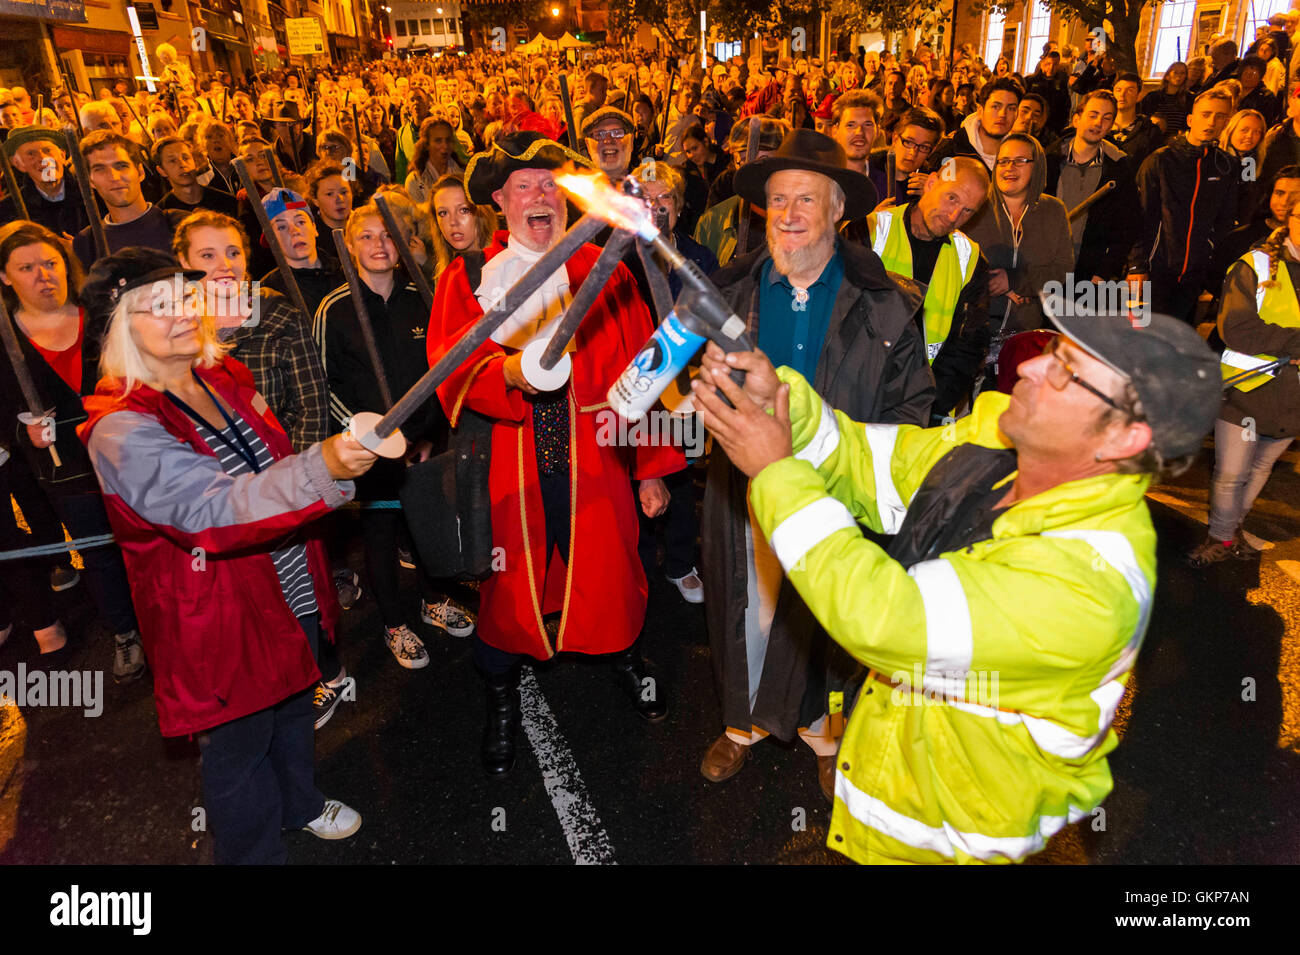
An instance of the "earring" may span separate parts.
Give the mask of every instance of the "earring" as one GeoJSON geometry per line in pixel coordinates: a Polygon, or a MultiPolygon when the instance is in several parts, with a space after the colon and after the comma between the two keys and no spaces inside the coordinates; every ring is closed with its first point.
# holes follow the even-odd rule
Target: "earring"
{"type": "Polygon", "coordinates": [[[1094,453],[1094,460],[1099,463],[1103,460],[1102,459],[1099,453],[1094,453]]]}

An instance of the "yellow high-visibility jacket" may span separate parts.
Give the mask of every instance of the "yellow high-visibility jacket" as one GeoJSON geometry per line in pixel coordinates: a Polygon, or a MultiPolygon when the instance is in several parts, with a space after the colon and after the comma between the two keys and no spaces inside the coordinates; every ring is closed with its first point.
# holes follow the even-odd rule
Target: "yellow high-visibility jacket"
{"type": "Polygon", "coordinates": [[[1155,585],[1155,537],[1144,498],[1150,476],[1110,474],[1067,483],[1010,507],[993,522],[991,538],[906,569],[860,533],[858,522],[885,533],[896,533],[916,492],[936,462],[961,443],[1006,449],[996,424],[1010,397],[996,393],[980,394],[970,415],[942,428],[860,424],[829,408],[799,374],[782,366],[777,373],[790,385],[795,455],[767,466],[750,484],[750,499],[758,521],[800,596],[835,640],[887,681],[867,680],[854,709],[837,758],[835,800],[828,845],[859,862],[963,863],[1016,861],[1042,848],[1053,832],[1093,811],[1113,787],[1106,756],[1118,743],[1111,724],[1146,629],[1155,585]]]}

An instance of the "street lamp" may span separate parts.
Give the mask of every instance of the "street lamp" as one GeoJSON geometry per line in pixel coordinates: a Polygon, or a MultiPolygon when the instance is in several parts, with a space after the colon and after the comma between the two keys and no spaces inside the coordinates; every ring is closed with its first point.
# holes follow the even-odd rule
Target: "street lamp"
{"type": "Polygon", "coordinates": [[[551,13],[552,17],[558,17],[560,12],[559,7],[551,7],[551,13]]]}

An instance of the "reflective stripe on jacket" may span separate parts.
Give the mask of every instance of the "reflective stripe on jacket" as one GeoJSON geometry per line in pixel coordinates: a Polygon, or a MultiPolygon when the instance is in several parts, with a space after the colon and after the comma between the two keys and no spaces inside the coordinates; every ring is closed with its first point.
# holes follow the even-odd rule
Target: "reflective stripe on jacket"
{"type": "Polygon", "coordinates": [[[1073,481],[1016,504],[993,521],[991,538],[905,569],[862,535],[858,523],[887,534],[898,529],[927,473],[957,444],[1005,448],[996,424],[1010,397],[992,392],[979,396],[970,415],[942,428],[860,424],[827,407],[802,377],[781,367],[781,380],[789,382],[794,456],[770,465],[751,482],[750,498],[757,519],[796,589],[832,638],[894,686],[869,680],[858,699],[840,750],[829,845],[860,862],[1009,862],[1041,849],[1053,833],[1097,807],[1113,786],[1105,755],[1118,743],[1111,724],[1146,629],[1155,585],[1155,536],[1143,498],[1149,476],[1110,474],[1073,481]]]}
{"type": "MultiPolygon", "coordinates": [[[[1278,268],[1276,282],[1269,283],[1269,254],[1261,250],[1253,250],[1242,256],[1240,260],[1250,265],[1256,274],[1257,282],[1255,303],[1259,318],[1269,324],[1291,328],[1300,328],[1300,302],[1286,267],[1278,268]]],[[[1254,356],[1225,347],[1221,360],[1221,369],[1224,380],[1245,371],[1273,362],[1278,356],[1262,354],[1254,356]]],[[[1250,391],[1273,380],[1277,372],[1273,371],[1245,379],[1234,386],[1242,391],[1250,391]]]]}
{"type": "MultiPolygon", "coordinates": [[[[948,336],[959,298],[965,286],[973,276],[978,262],[978,245],[962,232],[954,230],[939,253],[927,290],[923,305],[928,360],[932,365],[948,336]]],[[[910,278],[914,278],[910,243],[900,216],[889,210],[881,210],[869,217],[869,227],[873,238],[872,247],[887,269],[910,278]]]]}

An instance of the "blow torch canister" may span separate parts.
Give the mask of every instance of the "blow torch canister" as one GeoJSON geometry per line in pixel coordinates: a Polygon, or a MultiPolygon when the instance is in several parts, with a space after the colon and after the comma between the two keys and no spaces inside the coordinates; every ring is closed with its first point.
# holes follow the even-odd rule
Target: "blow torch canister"
{"type": "MultiPolygon", "coordinates": [[[[714,289],[698,290],[687,284],[673,309],[609,390],[607,398],[612,409],[626,420],[637,421],[644,417],[673,380],[682,372],[710,338],[727,352],[749,350],[753,347],[742,321],[734,315],[714,289]]],[[[743,372],[734,369],[731,376],[743,385],[743,372]]]]}

